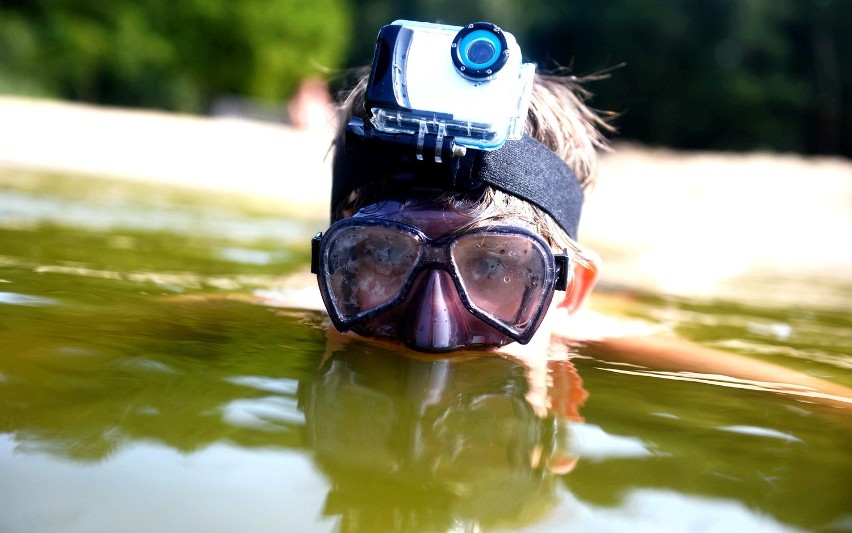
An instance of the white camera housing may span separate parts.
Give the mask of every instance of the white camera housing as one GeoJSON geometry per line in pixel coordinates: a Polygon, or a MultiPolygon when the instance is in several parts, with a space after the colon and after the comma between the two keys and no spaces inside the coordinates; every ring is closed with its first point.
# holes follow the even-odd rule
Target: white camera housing
{"type": "Polygon", "coordinates": [[[382,28],[377,39],[377,46],[367,90],[366,104],[374,127],[384,133],[420,135],[426,133],[453,137],[456,144],[474,149],[491,150],[501,147],[507,140],[520,138],[523,133],[535,70],[535,64],[522,62],[521,50],[513,36],[490,23],[476,23],[465,26],[455,26],[400,20],[382,28]]]}

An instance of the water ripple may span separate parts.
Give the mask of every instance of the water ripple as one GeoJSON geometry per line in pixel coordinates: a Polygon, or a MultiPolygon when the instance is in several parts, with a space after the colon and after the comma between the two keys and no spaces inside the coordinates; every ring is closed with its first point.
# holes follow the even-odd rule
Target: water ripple
{"type": "Polygon", "coordinates": [[[58,305],[60,301],[50,298],[42,297],[30,295],[11,292],[0,292],[0,304],[16,305],[23,306],[51,306],[58,305]]]}
{"type": "Polygon", "coordinates": [[[223,407],[222,412],[224,422],[235,426],[274,432],[281,431],[285,426],[298,425],[304,425],[304,415],[299,410],[295,399],[281,396],[268,396],[262,398],[233,400],[223,407]]]}
{"type": "Polygon", "coordinates": [[[746,435],[773,438],[789,442],[804,442],[800,439],[787,433],[767,428],[753,426],[737,425],[718,427],[719,430],[746,435]]]}
{"type": "Polygon", "coordinates": [[[225,381],[234,384],[253,388],[261,391],[292,395],[296,394],[298,383],[292,379],[272,378],[261,376],[237,376],[233,377],[225,378],[225,381]]]}

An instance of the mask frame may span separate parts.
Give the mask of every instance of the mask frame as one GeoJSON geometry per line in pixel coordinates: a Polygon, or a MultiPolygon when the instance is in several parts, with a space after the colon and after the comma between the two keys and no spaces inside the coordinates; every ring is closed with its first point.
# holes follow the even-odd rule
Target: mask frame
{"type": "Polygon", "coordinates": [[[560,254],[554,254],[549,245],[538,235],[524,228],[512,226],[498,226],[475,229],[467,232],[454,234],[437,239],[429,239],[419,228],[400,222],[379,218],[351,217],[335,223],[324,233],[318,232],[312,240],[311,272],[317,275],[320,292],[335,328],[342,332],[348,331],[354,326],[395,308],[402,304],[419,274],[427,269],[440,269],[448,273],[452,280],[461,302],[472,315],[513,340],[522,344],[529,342],[540,324],[550,304],[555,290],[566,290],[572,263],[567,250],[560,254]],[[450,249],[457,240],[478,235],[510,235],[521,236],[533,243],[544,259],[544,274],[538,308],[534,310],[523,327],[516,327],[488,312],[471,299],[465,287],[465,283],[456,268],[450,249]],[[416,259],[397,296],[384,303],[347,316],[340,309],[335,299],[329,278],[329,249],[336,233],[352,227],[376,227],[398,231],[414,239],[419,245],[416,259]]]}

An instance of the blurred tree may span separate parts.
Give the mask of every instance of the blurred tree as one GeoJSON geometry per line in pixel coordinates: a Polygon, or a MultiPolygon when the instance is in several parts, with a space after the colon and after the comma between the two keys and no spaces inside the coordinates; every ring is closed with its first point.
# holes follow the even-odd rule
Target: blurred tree
{"type": "MultiPolygon", "coordinates": [[[[852,68],[852,33],[845,28],[852,15],[851,0],[465,0],[316,0],[310,3],[293,0],[37,0],[0,0],[0,92],[55,96],[102,103],[154,107],[190,111],[206,111],[212,98],[226,93],[274,100],[288,97],[301,79],[345,66],[361,66],[371,62],[375,36],[382,25],[398,18],[458,24],[479,20],[493,21],[515,33],[527,58],[549,69],[564,65],[580,76],[611,70],[611,78],[591,85],[595,107],[621,113],[616,123],[622,138],[687,149],[773,150],[852,155],[852,68]]],[[[335,89],[346,83],[343,74],[330,81],[335,89]]]]}
{"type": "Polygon", "coordinates": [[[517,37],[527,58],[545,68],[568,67],[578,76],[611,70],[611,78],[588,86],[595,94],[594,106],[621,113],[616,123],[622,137],[649,143],[691,149],[751,150],[762,149],[852,156],[852,70],[841,66],[852,64],[852,33],[845,28],[852,16],[852,2],[845,0],[726,0],[693,1],[673,0],[473,0],[462,2],[445,0],[355,0],[356,36],[348,58],[350,66],[370,63],[375,34],[382,25],[399,18],[459,24],[485,19],[506,27],[517,37]]]}
{"type": "Polygon", "coordinates": [[[842,1],[774,0],[687,2],[644,0],[625,0],[606,3],[607,9],[587,0],[577,0],[568,4],[575,10],[562,27],[532,32],[536,44],[569,32],[574,38],[578,68],[591,71],[610,62],[625,61],[626,67],[614,73],[613,79],[596,87],[601,102],[625,113],[618,123],[623,135],[652,143],[692,149],[765,149],[814,153],[842,153],[852,156],[852,146],[842,144],[844,127],[846,139],[852,137],[852,72],[838,68],[843,63],[819,59],[816,35],[824,35],[824,56],[830,58],[840,50],[849,50],[852,42],[841,21],[850,20],[852,3],[842,1]],[[819,112],[832,102],[831,111],[819,112]],[[814,68],[821,63],[821,74],[814,68]]]}
{"type": "Polygon", "coordinates": [[[341,66],[351,33],[351,7],[346,0],[315,0],[309,3],[296,0],[110,0],[42,0],[20,1],[0,0],[0,91],[53,96],[101,103],[151,107],[203,113],[212,99],[221,94],[235,94],[273,100],[288,97],[302,78],[324,74],[324,69],[341,66]]]}

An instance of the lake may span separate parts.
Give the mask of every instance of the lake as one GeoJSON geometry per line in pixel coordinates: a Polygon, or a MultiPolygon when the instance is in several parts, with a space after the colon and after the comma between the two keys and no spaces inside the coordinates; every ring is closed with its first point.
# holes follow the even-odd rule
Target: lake
{"type": "MultiPolygon", "coordinates": [[[[307,277],[310,238],[324,227],[323,217],[288,216],[271,204],[244,202],[213,193],[76,176],[0,169],[0,532],[183,531],[346,531],[852,531],[852,418],[847,411],[747,388],[709,383],[690,375],[662,374],[609,362],[583,344],[572,348],[570,362],[551,377],[567,380],[573,392],[588,394],[575,421],[535,408],[528,369],[508,359],[484,356],[417,356],[329,334],[327,317],[315,308],[266,304],[262,296],[307,277]]],[[[602,290],[618,302],[622,317],[658,324],[695,343],[751,356],[852,386],[852,317],[848,306],[852,285],[839,280],[758,279],[745,288],[749,298],[674,295],[603,283],[602,290]]]]}

